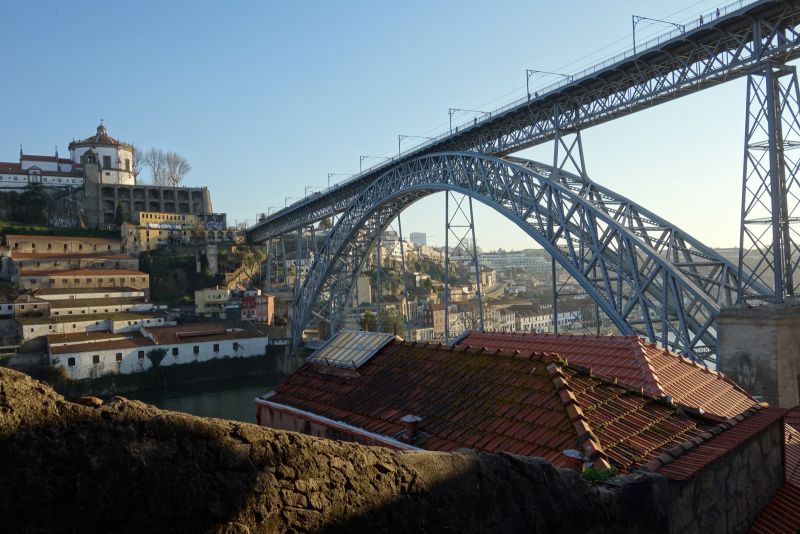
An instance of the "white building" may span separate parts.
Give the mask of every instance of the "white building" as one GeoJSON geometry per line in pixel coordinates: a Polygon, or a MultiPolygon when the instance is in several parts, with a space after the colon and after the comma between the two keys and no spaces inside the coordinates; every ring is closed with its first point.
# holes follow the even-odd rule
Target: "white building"
{"type": "Polygon", "coordinates": [[[70,379],[93,378],[107,374],[129,374],[148,370],[156,363],[161,366],[171,366],[222,358],[238,358],[265,355],[268,339],[265,334],[255,329],[227,325],[223,323],[200,323],[166,327],[142,327],[138,331],[125,334],[107,332],[98,332],[47,336],[49,364],[64,369],[70,379]]]}
{"type": "Polygon", "coordinates": [[[19,162],[0,162],[0,191],[21,191],[31,184],[38,184],[44,187],[57,188],[78,188],[84,185],[84,163],[97,163],[100,167],[100,183],[135,185],[134,153],[135,149],[132,144],[125,143],[109,136],[106,127],[101,123],[97,128],[96,134],[82,140],[73,140],[69,145],[70,159],[60,158],[56,148],[53,156],[33,155],[25,154],[20,147],[19,162]]]}
{"type": "Polygon", "coordinates": [[[85,139],[77,141],[73,140],[68,147],[70,151],[70,160],[76,164],[95,163],[100,164],[101,170],[100,183],[135,185],[134,153],[135,149],[132,144],[124,143],[108,135],[107,129],[101,122],[97,129],[96,134],[85,139]]]}

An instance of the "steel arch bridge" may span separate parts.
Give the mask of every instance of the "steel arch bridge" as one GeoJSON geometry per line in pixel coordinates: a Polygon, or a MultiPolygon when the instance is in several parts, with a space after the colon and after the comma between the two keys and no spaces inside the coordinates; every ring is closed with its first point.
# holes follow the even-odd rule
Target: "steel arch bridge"
{"type": "MultiPolygon", "coordinates": [[[[353,286],[374,242],[403,209],[422,197],[445,190],[465,194],[491,207],[517,225],[546,250],[577,281],[623,334],[638,334],[700,361],[714,362],[716,350],[715,319],[721,307],[737,302],[738,269],[710,248],[639,205],[585,178],[540,163],[514,158],[499,158],[471,152],[447,152],[421,156],[395,167],[378,177],[342,214],[318,253],[295,299],[293,340],[300,341],[303,329],[313,322],[326,321],[329,330],[338,330],[344,318],[353,286]]],[[[769,293],[765,286],[758,290],[769,293]]]]}

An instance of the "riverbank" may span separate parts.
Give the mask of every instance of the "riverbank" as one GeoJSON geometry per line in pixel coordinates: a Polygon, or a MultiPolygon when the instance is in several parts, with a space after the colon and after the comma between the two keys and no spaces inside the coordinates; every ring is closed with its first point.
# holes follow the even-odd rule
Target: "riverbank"
{"type": "Polygon", "coordinates": [[[284,361],[282,352],[274,351],[262,356],[243,358],[223,358],[172,366],[156,366],[145,372],[129,374],[111,374],[92,379],[70,380],[52,367],[43,368],[40,376],[33,376],[48,383],[60,394],[69,399],[74,399],[89,395],[101,397],[123,396],[143,392],[170,391],[180,387],[217,382],[223,383],[238,379],[266,377],[273,375],[283,375],[284,361]]]}
{"type": "Polygon", "coordinates": [[[181,386],[167,390],[148,390],[125,395],[129,399],[138,400],[165,410],[190,414],[195,416],[216,418],[249,423],[256,423],[254,398],[273,390],[286,376],[280,373],[269,373],[263,376],[251,377],[181,386]]]}

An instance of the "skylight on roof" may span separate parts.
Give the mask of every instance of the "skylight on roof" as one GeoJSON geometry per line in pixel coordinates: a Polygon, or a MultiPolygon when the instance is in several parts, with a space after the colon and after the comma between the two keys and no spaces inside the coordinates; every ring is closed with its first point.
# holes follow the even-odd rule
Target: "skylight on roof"
{"type": "Polygon", "coordinates": [[[358,368],[365,363],[379,350],[395,338],[393,334],[383,333],[348,331],[342,331],[309,356],[306,361],[315,364],[341,368],[358,368]]]}

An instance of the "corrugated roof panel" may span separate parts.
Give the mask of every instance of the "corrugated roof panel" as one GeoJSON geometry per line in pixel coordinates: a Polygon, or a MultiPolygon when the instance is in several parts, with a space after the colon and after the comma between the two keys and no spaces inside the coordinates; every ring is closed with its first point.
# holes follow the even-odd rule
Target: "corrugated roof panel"
{"type": "Polygon", "coordinates": [[[342,331],[309,356],[306,361],[314,364],[345,368],[358,368],[365,363],[379,350],[394,338],[394,334],[382,333],[347,331],[342,331]]]}

